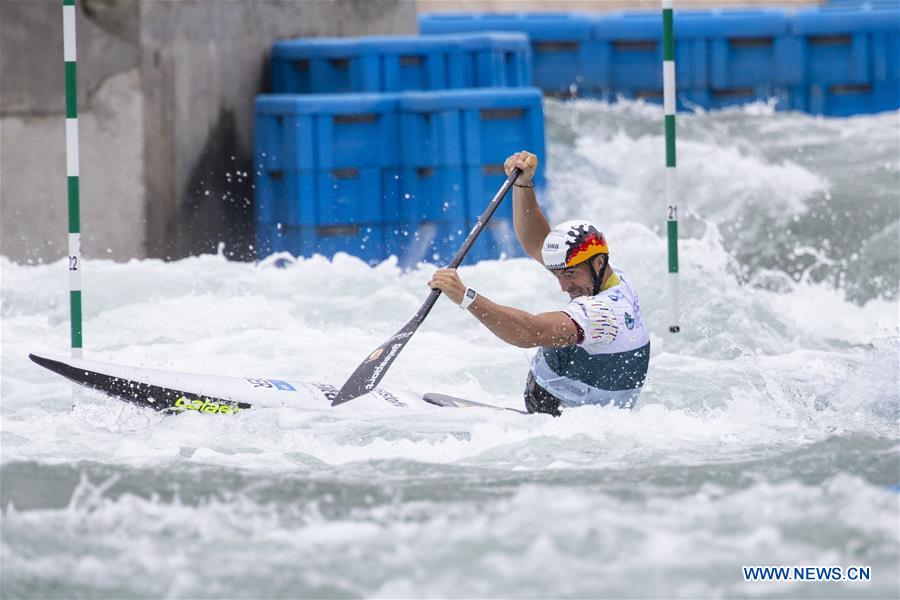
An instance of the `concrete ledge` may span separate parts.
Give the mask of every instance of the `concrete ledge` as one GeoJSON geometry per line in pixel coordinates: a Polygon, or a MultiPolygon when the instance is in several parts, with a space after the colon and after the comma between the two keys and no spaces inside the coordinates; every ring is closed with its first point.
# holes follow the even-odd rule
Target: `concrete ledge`
{"type": "MultiPolygon", "coordinates": [[[[228,256],[252,258],[252,215],[251,160],[254,97],[266,89],[270,47],[275,40],[289,37],[408,33],[417,32],[414,0],[177,0],[78,0],[77,20],[83,253],[86,258],[107,257],[122,260],[147,257],[174,258],[215,250],[224,241],[228,256]]],[[[57,0],[1,0],[0,13],[0,253],[16,261],[48,261],[66,255],[66,221],[64,103],[61,3],[57,0]]]]}

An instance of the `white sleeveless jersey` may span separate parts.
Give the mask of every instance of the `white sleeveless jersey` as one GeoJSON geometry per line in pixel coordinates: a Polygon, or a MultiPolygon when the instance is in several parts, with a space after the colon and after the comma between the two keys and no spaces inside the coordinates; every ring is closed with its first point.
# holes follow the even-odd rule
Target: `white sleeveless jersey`
{"type": "Polygon", "coordinates": [[[631,408],[637,400],[648,369],[650,350],[649,334],[644,324],[637,295],[621,270],[613,269],[621,282],[594,295],[576,298],[562,310],[580,327],[584,335],[579,344],[563,348],[541,347],[532,360],[532,370],[536,383],[559,399],[562,405],[605,404],[612,402],[621,408],[631,408]]]}

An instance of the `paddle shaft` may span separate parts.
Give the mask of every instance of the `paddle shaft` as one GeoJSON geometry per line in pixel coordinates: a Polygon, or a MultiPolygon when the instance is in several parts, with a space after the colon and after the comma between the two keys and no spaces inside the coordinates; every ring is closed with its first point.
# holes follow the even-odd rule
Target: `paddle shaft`
{"type": "MultiPolygon", "coordinates": [[[[458,268],[483,229],[489,221],[511,188],[522,171],[515,167],[481,215],[447,267],[451,269],[458,268]]],[[[441,293],[441,289],[433,288],[428,297],[414,317],[415,326],[420,325],[431,311],[441,293]]]]}
{"type": "MultiPolygon", "coordinates": [[[[400,330],[373,352],[354,371],[332,401],[332,407],[351,400],[375,389],[403,348],[430,312],[442,291],[438,289],[433,289],[428,297],[410,321],[400,330]]],[[[521,173],[521,169],[515,168],[494,196],[447,267],[455,269],[460,265],[481,232],[521,173]]]]}

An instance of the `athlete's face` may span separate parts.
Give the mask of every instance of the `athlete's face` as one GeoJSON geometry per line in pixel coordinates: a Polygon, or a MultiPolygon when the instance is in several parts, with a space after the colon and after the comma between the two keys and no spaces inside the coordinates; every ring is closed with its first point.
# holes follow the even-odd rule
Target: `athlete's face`
{"type": "Polygon", "coordinates": [[[593,281],[590,270],[590,265],[594,260],[589,260],[574,267],[550,271],[557,277],[561,290],[569,295],[571,300],[579,297],[592,295],[593,285],[593,281]]]}

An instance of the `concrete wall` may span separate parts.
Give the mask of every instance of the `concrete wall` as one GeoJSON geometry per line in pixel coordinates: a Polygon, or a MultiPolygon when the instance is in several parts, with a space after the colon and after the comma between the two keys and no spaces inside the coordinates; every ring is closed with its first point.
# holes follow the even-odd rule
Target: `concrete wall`
{"type": "MultiPolygon", "coordinates": [[[[215,250],[221,240],[228,256],[250,258],[252,199],[252,101],[267,86],[268,53],[274,39],[292,37],[416,32],[414,0],[78,0],[78,67],[81,162],[82,248],[85,258],[178,257],[215,250]]],[[[0,5],[0,253],[18,262],[55,260],[66,253],[66,215],[64,107],[61,11],[60,0],[1,0],[0,5]]]]}
{"type": "MultiPolygon", "coordinates": [[[[0,253],[20,262],[54,259],[66,254],[65,102],[64,97],[61,2],[2,0],[0,7],[0,253]]],[[[111,256],[122,258],[144,255],[143,115],[138,58],[137,32],[138,16],[137,4],[105,4],[89,18],[81,11],[77,24],[79,36],[79,91],[82,192],[82,221],[86,230],[83,246],[89,256],[111,256]]]]}

